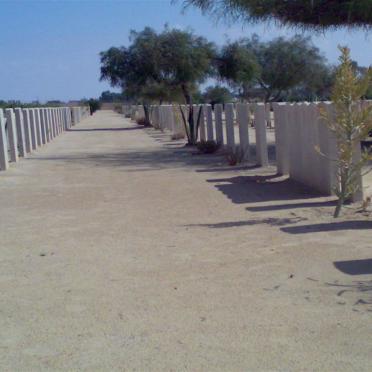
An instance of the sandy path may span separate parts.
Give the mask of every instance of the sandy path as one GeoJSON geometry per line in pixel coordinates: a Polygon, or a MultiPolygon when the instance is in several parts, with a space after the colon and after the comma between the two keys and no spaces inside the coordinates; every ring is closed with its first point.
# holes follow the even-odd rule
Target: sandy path
{"type": "Polygon", "coordinates": [[[36,153],[0,175],[0,291],[0,366],[3,371],[76,370],[199,371],[265,371],[269,370],[370,371],[372,350],[372,264],[371,260],[372,221],[364,216],[352,216],[334,223],[329,216],[332,209],[324,198],[318,198],[288,181],[270,177],[273,170],[229,168],[222,157],[194,156],[161,133],[136,127],[112,112],[99,112],[36,153]],[[351,260],[365,260],[358,263],[334,263],[351,260]]]}

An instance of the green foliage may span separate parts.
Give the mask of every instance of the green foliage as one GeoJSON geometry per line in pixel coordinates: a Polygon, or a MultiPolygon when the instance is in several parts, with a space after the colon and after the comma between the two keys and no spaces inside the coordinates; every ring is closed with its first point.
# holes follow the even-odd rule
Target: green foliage
{"type": "Polygon", "coordinates": [[[262,42],[256,34],[250,38],[246,38],[234,43],[229,43],[223,47],[217,60],[218,70],[221,78],[229,82],[231,86],[238,87],[240,96],[246,99],[251,98],[252,88],[259,87],[264,93],[264,101],[276,101],[287,95],[291,90],[302,87],[306,95],[325,94],[326,90],[325,86],[327,83],[329,91],[329,79],[324,76],[329,73],[329,69],[325,62],[324,57],[320,55],[319,49],[313,46],[310,39],[297,35],[288,40],[280,37],[268,42],[262,42]]]}
{"type": "Polygon", "coordinates": [[[233,88],[237,88],[240,92],[240,95],[247,98],[247,90],[252,84],[253,79],[258,75],[259,69],[256,57],[243,40],[231,43],[228,43],[224,46],[222,48],[216,60],[217,71],[221,79],[227,81],[233,88]]]}
{"type": "Polygon", "coordinates": [[[222,104],[231,102],[233,99],[233,97],[231,93],[228,88],[219,86],[208,86],[203,94],[203,101],[212,105],[218,104],[222,104]]]}
{"type": "Polygon", "coordinates": [[[255,35],[250,40],[246,40],[246,47],[251,50],[256,57],[259,68],[259,73],[256,78],[259,85],[265,92],[265,101],[274,101],[279,100],[282,94],[299,85],[306,84],[313,79],[313,73],[325,69],[325,61],[324,57],[320,55],[319,49],[312,45],[310,38],[306,38],[299,35],[287,40],[281,37],[272,40],[268,42],[260,42],[259,38],[255,35]]]}
{"type": "Polygon", "coordinates": [[[359,160],[355,160],[356,151],[359,151],[360,142],[366,138],[372,129],[372,105],[362,101],[361,99],[366,93],[372,81],[372,67],[361,77],[358,77],[352,62],[349,49],[345,47],[340,47],[341,54],[340,61],[340,65],[337,70],[335,84],[332,93],[332,101],[334,105],[334,115],[328,114],[323,111],[322,115],[326,122],[329,128],[334,134],[337,140],[338,156],[337,163],[338,173],[337,171],[338,184],[335,190],[338,199],[338,203],[333,217],[338,217],[344,202],[352,196],[359,188],[358,179],[362,169],[367,162],[372,159],[371,153],[364,152],[359,160]]]}
{"type": "Polygon", "coordinates": [[[197,90],[197,86],[213,73],[213,66],[211,62],[215,53],[215,48],[213,43],[208,42],[205,38],[194,35],[191,31],[183,31],[166,27],[161,33],[157,33],[149,27],[140,32],[131,32],[131,45],[127,47],[113,48],[101,53],[101,80],[108,80],[112,86],[119,86],[128,94],[143,104],[146,118],[149,122],[149,103],[157,100],[161,102],[165,100],[170,100],[173,95],[177,97],[181,94],[190,108],[187,122],[189,127],[190,139],[194,145],[198,136],[193,118],[193,95],[197,90]]]}
{"type": "Polygon", "coordinates": [[[87,101],[89,102],[87,102],[90,108],[90,113],[91,115],[95,112],[100,109],[100,101],[96,99],[92,98],[87,101]]]}
{"type": "Polygon", "coordinates": [[[99,96],[99,101],[106,103],[119,102],[123,101],[124,97],[123,93],[117,93],[108,91],[104,91],[103,93],[102,91],[100,98],[99,96]]]}
{"type": "Polygon", "coordinates": [[[217,17],[225,17],[235,20],[239,19],[244,22],[253,23],[265,21],[270,21],[279,22],[284,25],[292,26],[302,28],[309,29],[322,30],[328,28],[338,28],[342,26],[371,28],[372,24],[372,2],[369,0],[293,0],[289,1],[275,0],[183,0],[184,6],[193,5],[201,8],[204,12],[208,12],[217,17]]]}

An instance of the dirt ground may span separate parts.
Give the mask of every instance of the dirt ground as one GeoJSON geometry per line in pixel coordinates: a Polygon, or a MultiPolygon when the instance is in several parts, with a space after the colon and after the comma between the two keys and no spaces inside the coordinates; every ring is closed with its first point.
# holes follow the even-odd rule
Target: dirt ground
{"type": "Polygon", "coordinates": [[[181,143],[158,131],[138,127],[114,112],[99,112],[0,175],[0,365],[2,371],[84,370],[91,371],[371,371],[372,360],[372,218],[349,207],[342,219],[335,221],[331,217],[334,202],[283,178],[276,177],[274,166],[262,169],[249,165],[229,167],[222,155],[196,155],[181,143]]]}

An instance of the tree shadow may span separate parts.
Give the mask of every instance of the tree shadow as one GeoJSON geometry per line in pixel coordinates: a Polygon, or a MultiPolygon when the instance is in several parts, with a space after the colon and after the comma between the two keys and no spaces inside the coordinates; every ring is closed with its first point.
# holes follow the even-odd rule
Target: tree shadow
{"type": "Polygon", "coordinates": [[[244,221],[235,221],[215,223],[205,224],[193,224],[185,225],[185,227],[200,227],[216,229],[225,228],[233,228],[237,227],[252,226],[260,224],[265,224],[273,226],[280,226],[298,223],[306,220],[305,218],[296,217],[292,218],[274,218],[256,219],[252,219],[244,221]]]}
{"type": "Polygon", "coordinates": [[[157,170],[181,168],[192,170],[201,166],[206,167],[210,166],[215,167],[221,164],[221,156],[217,155],[205,156],[192,156],[190,148],[176,148],[172,149],[163,147],[158,148],[152,148],[140,150],[134,149],[128,149],[124,152],[115,152],[66,154],[54,156],[50,155],[46,156],[43,154],[35,154],[32,160],[51,161],[60,161],[67,164],[80,164],[89,167],[94,167],[117,168],[126,171],[130,170],[132,172],[146,170],[157,170]]]}
{"type": "Polygon", "coordinates": [[[320,207],[333,207],[336,205],[336,201],[332,200],[330,201],[323,201],[309,202],[291,203],[276,205],[255,206],[251,207],[247,207],[246,210],[253,212],[258,212],[277,211],[289,209],[315,208],[320,207]]]}
{"type": "Polygon", "coordinates": [[[333,222],[329,222],[316,224],[296,226],[286,227],[281,228],[281,231],[291,234],[305,234],[310,233],[325,232],[345,230],[361,230],[372,229],[372,221],[362,220],[349,220],[351,221],[333,222]]]}
{"type": "Polygon", "coordinates": [[[372,259],[361,259],[361,260],[339,261],[333,263],[336,268],[342,272],[349,275],[363,275],[372,274],[372,259]]]}

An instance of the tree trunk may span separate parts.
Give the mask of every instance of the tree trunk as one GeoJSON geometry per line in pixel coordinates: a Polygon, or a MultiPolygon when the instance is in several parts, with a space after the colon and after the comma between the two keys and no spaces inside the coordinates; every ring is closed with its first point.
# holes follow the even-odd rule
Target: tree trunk
{"type": "Polygon", "coordinates": [[[145,116],[146,126],[150,126],[151,124],[150,119],[149,106],[147,104],[143,104],[144,112],[145,116]]]}
{"type": "Polygon", "coordinates": [[[190,137],[188,141],[189,143],[187,144],[191,145],[195,145],[197,141],[197,133],[195,133],[194,111],[192,99],[192,97],[190,93],[186,84],[182,84],[181,87],[186,103],[187,104],[189,109],[188,122],[190,137]]]}

